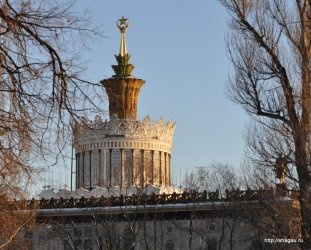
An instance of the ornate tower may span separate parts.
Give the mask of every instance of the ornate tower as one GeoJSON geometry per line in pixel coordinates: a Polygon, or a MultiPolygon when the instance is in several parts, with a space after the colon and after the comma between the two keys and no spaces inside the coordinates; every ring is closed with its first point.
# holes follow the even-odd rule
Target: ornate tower
{"type": "Polygon", "coordinates": [[[137,106],[138,98],[141,87],[144,83],[144,81],[140,79],[136,79],[131,75],[134,68],[134,66],[129,63],[131,56],[127,52],[126,45],[125,32],[129,25],[128,20],[123,17],[117,21],[117,26],[121,33],[121,38],[119,55],[115,55],[118,65],[112,65],[115,74],[112,78],[106,79],[101,82],[105,88],[109,98],[109,111],[110,117],[115,115],[121,119],[137,119],[137,106]]]}
{"type": "Polygon", "coordinates": [[[87,189],[92,189],[97,186],[102,186],[108,188],[118,187],[125,188],[133,186],[141,188],[150,185],[161,187],[166,187],[170,186],[171,173],[170,166],[171,155],[175,125],[172,121],[165,123],[162,117],[157,122],[152,122],[149,116],[145,117],[142,121],[137,120],[137,105],[140,89],[144,82],[143,80],[135,78],[131,75],[134,66],[129,63],[130,57],[126,49],[125,32],[128,27],[128,21],[123,17],[117,21],[117,26],[121,33],[121,41],[119,54],[116,58],[118,64],[111,66],[116,74],[110,78],[101,81],[107,92],[109,99],[109,103],[110,121],[104,121],[98,116],[92,121],[87,121],[83,124],[74,124],[74,145],[76,156],[76,188],[83,187],[87,189]]]}

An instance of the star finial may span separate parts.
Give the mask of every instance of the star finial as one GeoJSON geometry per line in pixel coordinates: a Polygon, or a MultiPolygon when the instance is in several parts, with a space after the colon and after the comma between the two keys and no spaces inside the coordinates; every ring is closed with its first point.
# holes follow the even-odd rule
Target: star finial
{"type": "Polygon", "coordinates": [[[120,30],[122,34],[123,33],[125,32],[129,25],[128,19],[126,17],[125,19],[123,15],[122,18],[117,21],[117,26],[120,30]]]}
{"type": "Polygon", "coordinates": [[[130,77],[131,73],[134,68],[134,66],[133,65],[129,63],[129,61],[131,57],[127,52],[126,43],[125,32],[129,25],[129,23],[128,19],[123,16],[122,17],[122,18],[117,20],[116,23],[121,33],[121,37],[119,55],[115,56],[117,60],[118,64],[119,65],[112,65],[113,70],[117,74],[114,76],[119,77],[121,76],[126,77],[130,77]]]}

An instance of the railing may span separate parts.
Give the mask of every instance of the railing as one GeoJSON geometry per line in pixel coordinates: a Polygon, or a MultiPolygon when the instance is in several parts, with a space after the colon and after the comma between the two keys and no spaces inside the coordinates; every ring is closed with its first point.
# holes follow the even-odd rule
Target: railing
{"type": "MultiPolygon", "coordinates": [[[[12,201],[12,206],[14,205],[18,209],[32,209],[37,208],[41,209],[62,208],[75,208],[98,207],[107,207],[139,205],[182,204],[204,202],[214,202],[218,201],[229,202],[252,201],[258,201],[271,200],[277,195],[271,187],[271,189],[247,190],[234,190],[232,191],[226,190],[223,198],[218,190],[215,192],[209,192],[205,191],[201,192],[185,192],[178,194],[177,193],[167,194],[163,193],[158,195],[154,194],[148,195],[144,194],[140,195],[125,196],[123,195],[97,198],[93,197],[87,198],[83,197],[76,199],[72,197],[69,199],[53,199],[55,198],[36,200],[37,199],[18,201],[12,201]]],[[[288,192],[288,196],[294,199],[298,199],[299,191],[292,190],[288,192]]]]}
{"type": "Polygon", "coordinates": [[[159,195],[153,194],[149,195],[141,194],[143,195],[122,196],[124,195],[95,198],[94,197],[88,198],[82,197],[78,199],[71,198],[69,199],[54,199],[44,200],[46,199],[28,201],[29,207],[38,207],[42,209],[55,208],[73,208],[96,207],[106,207],[138,205],[147,205],[170,204],[174,204],[206,202],[224,201],[228,202],[237,201],[257,201],[273,199],[274,195],[274,189],[261,189],[257,190],[247,190],[243,191],[237,190],[231,191],[225,190],[225,197],[221,197],[218,189],[216,192],[210,192],[204,191],[200,193],[196,192],[186,192],[178,194],[177,193],[167,194],[164,193],[159,195]]]}

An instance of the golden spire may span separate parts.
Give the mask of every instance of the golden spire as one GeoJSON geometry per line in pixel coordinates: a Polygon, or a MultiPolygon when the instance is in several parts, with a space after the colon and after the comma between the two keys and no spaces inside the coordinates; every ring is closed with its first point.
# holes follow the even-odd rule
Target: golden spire
{"type": "Polygon", "coordinates": [[[115,55],[117,61],[117,65],[112,65],[115,75],[109,79],[105,79],[101,82],[105,88],[109,99],[109,109],[110,119],[116,115],[120,119],[137,119],[137,110],[138,98],[141,88],[144,83],[144,80],[135,78],[131,74],[134,67],[129,61],[131,57],[127,52],[126,47],[125,37],[125,33],[129,25],[128,19],[123,17],[117,21],[117,26],[121,33],[120,53],[117,55],[115,55]]]}
{"type": "Polygon", "coordinates": [[[118,65],[112,65],[112,67],[115,73],[115,77],[127,77],[131,76],[132,71],[135,67],[133,65],[129,63],[129,61],[131,57],[127,52],[126,45],[125,32],[129,25],[129,23],[128,19],[127,19],[122,16],[122,18],[117,21],[117,26],[119,29],[121,33],[121,38],[119,55],[115,56],[118,63],[118,65]]]}
{"type": "Polygon", "coordinates": [[[128,19],[125,19],[122,15],[122,18],[117,21],[117,26],[119,29],[121,33],[120,51],[119,54],[120,56],[124,57],[127,53],[126,45],[125,32],[129,25],[128,19]]]}

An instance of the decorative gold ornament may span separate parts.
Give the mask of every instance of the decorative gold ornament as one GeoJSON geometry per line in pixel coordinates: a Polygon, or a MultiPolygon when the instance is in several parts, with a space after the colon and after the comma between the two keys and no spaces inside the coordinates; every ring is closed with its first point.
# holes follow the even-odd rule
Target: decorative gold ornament
{"type": "Polygon", "coordinates": [[[127,19],[122,16],[122,18],[117,21],[117,26],[119,29],[121,33],[121,37],[119,55],[115,55],[118,65],[112,65],[112,67],[115,73],[115,77],[126,77],[131,76],[134,67],[133,65],[129,63],[131,57],[127,52],[126,42],[125,33],[129,25],[129,23],[128,19],[127,19]]]}

